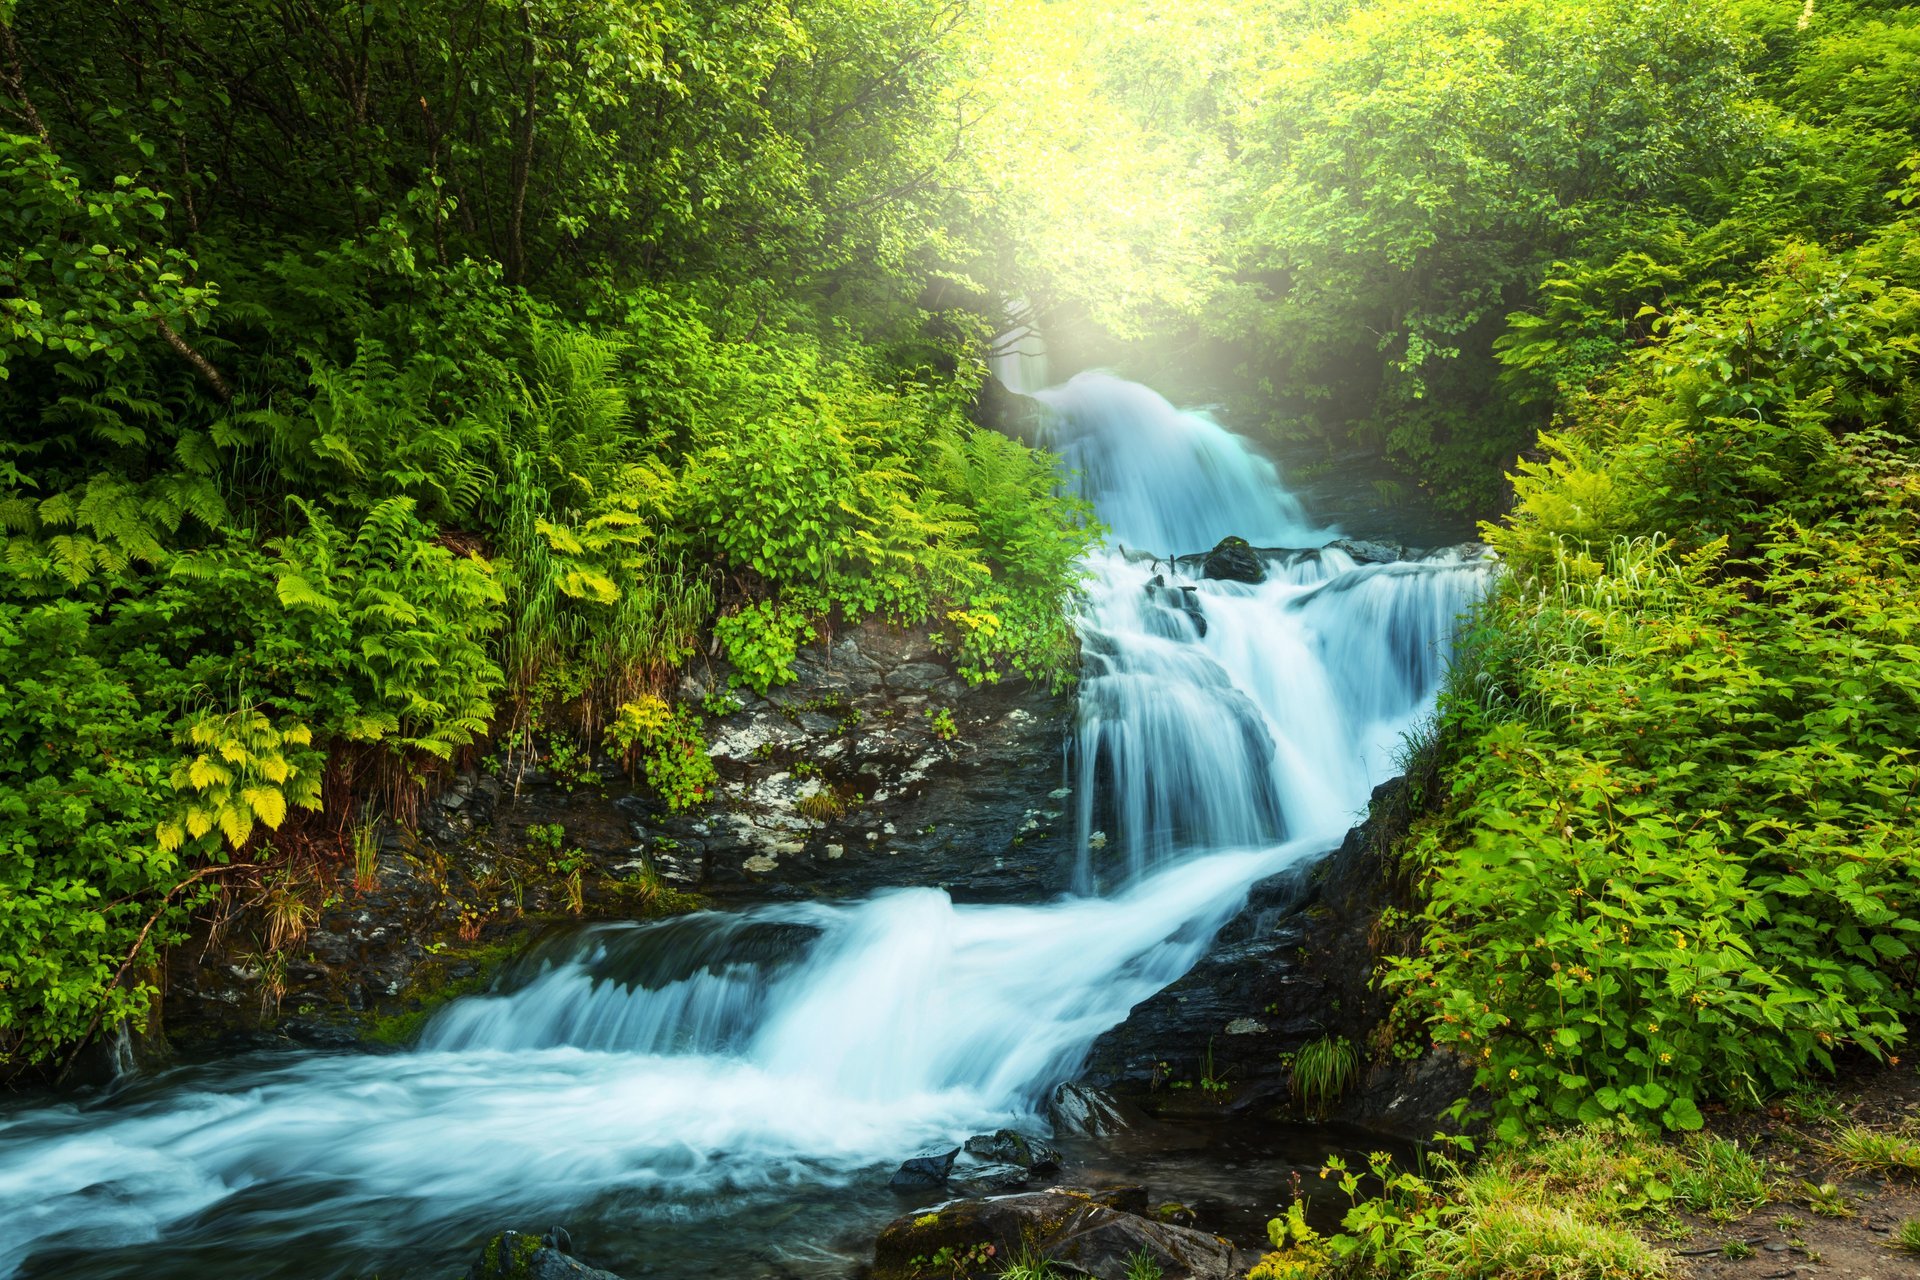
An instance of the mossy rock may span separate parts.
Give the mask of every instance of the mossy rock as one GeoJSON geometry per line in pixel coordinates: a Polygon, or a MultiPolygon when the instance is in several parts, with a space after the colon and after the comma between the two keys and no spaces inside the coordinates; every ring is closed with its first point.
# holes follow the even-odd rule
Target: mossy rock
{"type": "Polygon", "coordinates": [[[483,1247],[479,1258],[467,1273],[467,1280],[621,1280],[617,1275],[585,1265],[549,1244],[544,1238],[508,1230],[494,1237],[483,1247]]]}
{"type": "Polygon", "coordinates": [[[1002,1272],[1012,1259],[1031,1254],[1043,1256],[1074,1272],[1104,1280],[1126,1280],[1132,1261],[1143,1253],[1154,1260],[1166,1280],[1229,1280],[1241,1267],[1235,1248],[1215,1236],[1142,1217],[1148,1203],[1141,1187],[1106,1192],[1056,1188],[1044,1192],[951,1202],[932,1210],[900,1217],[883,1230],[876,1244],[872,1280],[985,1280],[1002,1272]]]}

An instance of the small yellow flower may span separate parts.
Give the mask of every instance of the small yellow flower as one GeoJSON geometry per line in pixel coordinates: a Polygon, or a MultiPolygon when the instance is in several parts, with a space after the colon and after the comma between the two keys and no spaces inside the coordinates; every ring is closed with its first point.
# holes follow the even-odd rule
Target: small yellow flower
{"type": "Polygon", "coordinates": [[[1659,1055],[1659,1059],[1662,1064],[1667,1064],[1672,1061],[1672,1057],[1671,1053],[1664,1052],[1659,1055]]]}
{"type": "Polygon", "coordinates": [[[1513,1080],[1517,1080],[1520,1074],[1516,1068],[1510,1068],[1509,1074],[1509,1078],[1513,1080]]]}

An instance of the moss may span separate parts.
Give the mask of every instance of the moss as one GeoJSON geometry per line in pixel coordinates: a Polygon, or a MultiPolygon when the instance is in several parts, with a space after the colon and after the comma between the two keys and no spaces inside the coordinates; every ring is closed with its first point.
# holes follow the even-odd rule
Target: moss
{"type": "Polygon", "coordinates": [[[480,1263],[474,1272],[484,1280],[529,1280],[533,1275],[533,1263],[544,1247],[541,1237],[510,1231],[495,1236],[489,1240],[483,1249],[480,1263]]]}
{"type": "Polygon", "coordinates": [[[510,940],[448,949],[423,965],[406,991],[394,998],[404,1007],[389,1013],[369,1015],[362,1038],[372,1042],[398,1045],[411,1043],[434,1013],[456,998],[485,991],[505,964],[518,955],[529,939],[518,935],[510,940]],[[458,979],[450,976],[451,967],[461,963],[471,966],[472,972],[458,979]]]}

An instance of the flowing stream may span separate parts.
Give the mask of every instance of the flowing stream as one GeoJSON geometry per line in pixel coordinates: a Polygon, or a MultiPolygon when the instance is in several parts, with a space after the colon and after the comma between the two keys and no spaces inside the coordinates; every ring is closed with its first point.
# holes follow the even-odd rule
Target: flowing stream
{"type": "Polygon", "coordinates": [[[1431,706],[1457,617],[1483,585],[1485,566],[1453,552],[1416,562],[1358,564],[1288,496],[1273,465],[1206,416],[1178,412],[1150,390],[1099,374],[1041,393],[1056,415],[1049,436],[1112,535],[1091,562],[1075,787],[1082,814],[1079,894],[1040,905],[957,906],[937,889],[899,888],[867,899],[584,927],[545,942],[491,993],[443,1009],[413,1050],[396,1054],[258,1054],[132,1079],[100,1096],[0,1109],[0,1277],[287,1277],[453,1275],[491,1231],[565,1222],[596,1265],[669,1276],[757,1273],[846,1274],[848,1237],[908,1207],[884,1186],[904,1154],[1005,1125],[1037,1126],[1048,1090],[1073,1075],[1094,1038],[1191,966],[1255,881],[1325,853],[1362,811],[1370,787],[1390,774],[1398,736],[1431,706]],[[1264,583],[1210,582],[1166,557],[1204,551],[1229,534],[1294,552],[1270,558],[1264,583]]]}

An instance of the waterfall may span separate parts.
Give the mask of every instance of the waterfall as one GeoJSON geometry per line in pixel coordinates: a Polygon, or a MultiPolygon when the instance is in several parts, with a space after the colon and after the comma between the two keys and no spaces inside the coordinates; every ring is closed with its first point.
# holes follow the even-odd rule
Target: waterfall
{"type": "Polygon", "coordinates": [[[442,1009],[412,1050],[391,1055],[260,1054],[139,1080],[106,1098],[0,1107],[0,1276],[285,1277],[445,1274],[490,1230],[556,1220],[599,1234],[603,1265],[645,1257],[651,1274],[705,1276],[776,1257],[784,1268],[845,1271],[825,1229],[807,1237],[802,1208],[874,1219],[899,1210],[883,1190],[891,1166],[914,1148],[1009,1124],[1035,1125],[1044,1092],[1075,1071],[1094,1038],[1195,963],[1254,881],[1326,853],[1388,772],[1397,737],[1432,705],[1457,617],[1483,585],[1484,565],[1461,555],[1360,565],[1288,497],[1275,466],[1206,415],[1179,412],[1144,386],[1085,374],[1041,396],[1056,412],[1050,440],[1112,534],[1088,565],[1084,675],[1074,750],[1082,830],[1081,893],[1041,905],[958,906],[937,889],[902,888],[856,902],[791,905],[577,929],[534,950],[491,992],[442,1009]],[[1208,581],[1185,559],[1231,534],[1270,548],[1261,583],[1208,581]]]}

